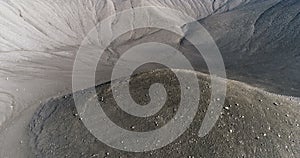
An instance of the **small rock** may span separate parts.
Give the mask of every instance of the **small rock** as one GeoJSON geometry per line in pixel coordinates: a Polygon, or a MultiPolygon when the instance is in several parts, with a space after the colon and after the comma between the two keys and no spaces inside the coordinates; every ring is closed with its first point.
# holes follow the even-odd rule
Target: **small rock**
{"type": "Polygon", "coordinates": [[[104,97],[100,97],[100,101],[103,102],[104,101],[104,97]]]}
{"type": "Polygon", "coordinates": [[[91,157],[95,157],[99,156],[99,154],[92,154],[91,157]]]}
{"type": "Polygon", "coordinates": [[[265,133],[262,135],[265,137],[268,135],[265,133]]]}
{"type": "Polygon", "coordinates": [[[284,116],[289,117],[289,114],[287,114],[284,116]]]}

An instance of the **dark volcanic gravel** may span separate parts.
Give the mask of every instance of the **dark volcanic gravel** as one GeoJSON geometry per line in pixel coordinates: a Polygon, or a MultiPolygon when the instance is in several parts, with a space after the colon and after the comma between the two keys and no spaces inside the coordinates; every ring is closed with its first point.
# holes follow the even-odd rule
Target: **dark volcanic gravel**
{"type": "MultiPolygon", "coordinates": [[[[29,126],[29,131],[31,138],[31,144],[32,150],[37,157],[110,157],[114,158],[119,157],[150,157],[159,158],[176,157],[180,158],[187,157],[220,157],[224,158],[241,157],[300,157],[300,118],[299,114],[300,104],[291,98],[274,95],[235,81],[227,81],[227,95],[223,111],[221,116],[217,123],[209,134],[203,138],[199,138],[197,135],[206,111],[210,98],[210,85],[209,78],[205,75],[199,73],[198,75],[201,92],[200,106],[196,117],[188,130],[174,142],[163,148],[153,151],[142,153],[133,153],[117,150],[107,146],[96,138],[86,129],[77,113],[72,96],[72,94],[51,100],[41,106],[35,114],[29,126]]],[[[142,105],[149,102],[148,91],[150,85],[157,82],[163,83],[168,93],[168,98],[166,103],[159,113],[152,117],[142,119],[129,115],[118,108],[113,98],[109,83],[95,87],[98,93],[99,100],[103,103],[101,106],[109,117],[118,125],[126,129],[136,131],[146,131],[158,128],[162,126],[175,115],[180,98],[178,94],[180,91],[176,77],[168,70],[159,70],[140,74],[131,78],[131,94],[137,103],[142,105]]],[[[89,95],[90,89],[80,91],[82,99],[87,99],[93,97],[89,95]]],[[[193,73],[187,71],[182,73],[193,73]]]]}

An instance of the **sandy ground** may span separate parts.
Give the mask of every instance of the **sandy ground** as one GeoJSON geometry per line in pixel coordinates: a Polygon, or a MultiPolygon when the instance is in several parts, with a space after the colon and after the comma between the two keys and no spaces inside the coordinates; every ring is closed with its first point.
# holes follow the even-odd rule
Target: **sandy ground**
{"type": "MultiPolygon", "coordinates": [[[[68,91],[68,87],[70,87],[70,82],[67,80],[70,79],[70,71],[68,76],[67,73],[69,72],[58,72],[53,71],[53,74],[49,74],[49,72],[39,70],[38,68],[46,70],[50,69],[51,66],[46,64],[41,61],[41,63],[35,63],[41,59],[37,58],[33,58],[30,53],[26,52],[25,57],[27,56],[30,60],[18,59],[14,58],[14,61],[2,61],[3,65],[9,67],[15,71],[11,73],[7,72],[5,76],[1,76],[6,80],[1,80],[1,90],[13,96],[12,104],[13,106],[12,110],[11,115],[6,115],[5,120],[2,120],[1,137],[0,135],[1,143],[1,157],[30,157],[23,154],[25,153],[31,153],[28,150],[26,129],[31,116],[40,103],[44,102],[48,98],[66,93],[68,91]],[[32,67],[26,67],[30,65],[32,66],[36,65],[36,72],[32,71],[32,67]],[[41,67],[42,62],[43,64],[41,67]]],[[[51,64],[61,65],[62,60],[54,60],[58,62],[51,64]]],[[[9,55],[14,56],[18,56],[21,52],[15,52],[17,54],[9,53],[9,55]]],[[[8,55],[3,53],[0,55],[7,57],[8,55]]],[[[45,60],[47,59],[42,55],[45,60]]],[[[63,62],[66,63],[67,61],[63,62]]]]}
{"type": "MultiPolygon", "coordinates": [[[[70,93],[72,88],[72,68],[74,57],[74,51],[67,50],[69,51],[59,51],[45,56],[45,53],[33,52],[18,52],[2,53],[2,64],[5,65],[7,72],[2,75],[0,83],[1,83],[1,91],[6,93],[0,93],[0,97],[4,103],[10,102],[10,104],[3,104],[2,108],[6,108],[2,111],[1,116],[4,116],[0,123],[2,123],[1,128],[0,143],[1,148],[0,157],[30,157],[31,152],[28,147],[28,135],[26,131],[29,123],[34,113],[41,103],[45,103],[48,99],[65,94],[70,93]],[[16,57],[20,57],[20,59],[16,58],[9,60],[8,56],[16,57]],[[5,94],[9,94],[9,96],[13,96],[9,101],[8,98],[5,94]],[[20,53],[27,53],[21,56],[20,53]],[[5,111],[7,109],[10,111],[5,111]]],[[[103,83],[109,80],[108,76],[102,76],[102,75],[97,78],[97,83],[103,83]]],[[[106,73],[112,71],[103,64],[101,72],[106,73]]]]}

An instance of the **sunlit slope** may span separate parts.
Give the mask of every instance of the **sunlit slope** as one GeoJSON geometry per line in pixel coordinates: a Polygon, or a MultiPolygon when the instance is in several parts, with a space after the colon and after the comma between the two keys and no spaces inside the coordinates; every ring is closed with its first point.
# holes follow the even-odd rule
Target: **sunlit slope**
{"type": "Polygon", "coordinates": [[[203,18],[216,12],[226,11],[242,4],[247,0],[238,0],[230,1],[228,0],[221,2],[206,0],[207,1],[194,0],[185,2],[177,0],[165,1],[128,0],[124,1],[110,0],[66,0],[58,1],[42,0],[44,1],[34,0],[30,1],[24,0],[6,0],[0,2],[0,23],[1,27],[0,34],[0,51],[27,50],[37,50],[42,51],[60,48],[64,48],[70,46],[78,46],[87,33],[100,21],[116,12],[135,7],[150,6],[150,5],[167,7],[176,9],[186,13],[191,16],[197,19],[203,18]]]}

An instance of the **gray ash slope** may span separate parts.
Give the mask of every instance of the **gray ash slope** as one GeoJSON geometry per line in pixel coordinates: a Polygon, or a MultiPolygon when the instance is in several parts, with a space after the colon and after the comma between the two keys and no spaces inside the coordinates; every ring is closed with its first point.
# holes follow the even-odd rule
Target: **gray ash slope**
{"type": "MultiPolygon", "coordinates": [[[[57,1],[49,0],[2,0],[0,4],[0,62],[1,67],[0,76],[1,89],[0,98],[0,106],[1,124],[8,124],[0,133],[1,146],[0,153],[1,157],[24,157],[24,153],[20,152],[20,141],[24,142],[23,125],[27,126],[29,119],[28,115],[20,112],[43,100],[71,89],[72,67],[76,52],[82,40],[97,22],[116,12],[145,5],[158,5],[178,9],[198,19],[209,31],[214,38],[222,53],[228,75],[232,79],[238,80],[280,94],[300,96],[299,59],[299,0],[293,0],[193,0],[189,1],[175,0],[126,0],[122,1],[116,0],[61,0],[57,1]],[[22,123],[22,127],[18,126],[17,122],[22,123]]],[[[171,39],[160,31],[151,32],[144,30],[138,31],[114,44],[116,48],[112,48],[111,56],[104,61],[109,70],[113,66],[109,60],[115,61],[119,55],[118,48],[123,46],[130,47],[132,43],[149,39],[166,41],[174,47],[182,46],[186,56],[190,56],[196,69],[201,71],[205,64],[186,43],[178,38],[171,39]]],[[[192,34],[193,30],[191,28],[186,34],[192,34]]],[[[21,146],[27,146],[26,142],[21,146]]]]}
{"type": "MultiPolygon", "coordinates": [[[[273,1],[267,0],[265,1],[257,0],[251,1],[247,4],[236,8],[227,12],[216,14],[200,20],[200,23],[208,30],[215,40],[222,54],[229,78],[245,82],[258,87],[264,88],[275,93],[295,96],[299,97],[300,79],[300,0],[281,0],[273,1]]],[[[193,28],[186,34],[193,34],[193,28]]],[[[199,64],[204,66],[204,63],[199,64]]]]}
{"type": "MultiPolygon", "coordinates": [[[[203,138],[199,138],[197,134],[206,111],[210,98],[210,82],[208,76],[200,73],[181,70],[181,73],[197,73],[199,80],[199,84],[202,91],[201,98],[199,102],[199,109],[195,118],[189,129],[180,137],[174,142],[164,148],[149,152],[141,153],[135,153],[125,152],[111,148],[102,143],[93,136],[85,127],[77,114],[72,95],[69,95],[51,100],[46,103],[37,111],[30,124],[31,145],[32,149],[37,157],[186,157],[190,156],[199,157],[275,157],[294,157],[296,158],[300,156],[300,119],[299,115],[300,107],[299,100],[297,101],[292,98],[280,96],[268,93],[240,82],[228,80],[227,85],[228,89],[224,108],[221,116],[217,123],[209,134],[203,138]]],[[[118,125],[126,129],[136,131],[146,131],[161,127],[176,113],[176,105],[178,102],[178,92],[180,91],[176,77],[170,70],[157,70],[149,72],[142,73],[131,78],[131,95],[137,102],[143,105],[149,101],[146,95],[150,85],[157,82],[164,84],[168,93],[169,98],[161,111],[157,115],[144,119],[133,117],[121,111],[116,104],[113,98],[109,83],[98,86],[96,88],[101,106],[109,117],[118,125]],[[143,83],[139,82],[143,79],[143,83]]],[[[79,92],[83,100],[94,98],[96,96],[90,96],[90,88],[79,92]]],[[[122,86],[122,82],[118,82],[119,86],[122,86]]],[[[218,82],[224,82],[223,79],[218,82]]]]}

